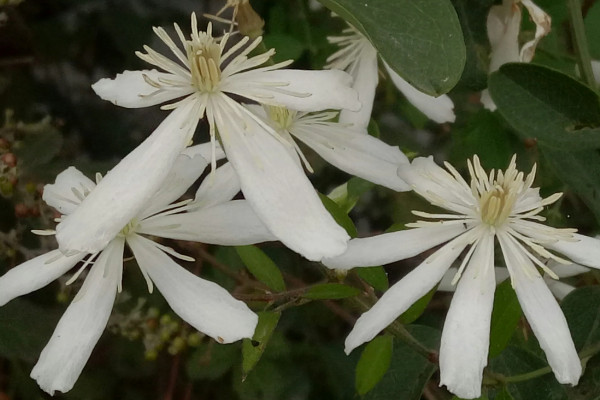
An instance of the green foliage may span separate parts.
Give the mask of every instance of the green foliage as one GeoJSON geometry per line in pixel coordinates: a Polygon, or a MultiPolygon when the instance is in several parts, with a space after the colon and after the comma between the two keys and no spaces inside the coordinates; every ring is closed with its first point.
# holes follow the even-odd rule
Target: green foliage
{"type": "Polygon", "coordinates": [[[262,356],[271,337],[278,323],[281,316],[281,312],[268,312],[264,311],[258,313],[259,318],[257,326],[252,340],[244,339],[242,349],[242,354],[243,358],[242,367],[243,377],[245,378],[249,372],[253,369],[262,356]]]}
{"type": "Polygon", "coordinates": [[[205,341],[193,351],[186,364],[186,368],[187,376],[192,380],[215,380],[221,377],[232,368],[234,364],[239,363],[240,355],[240,347],[239,343],[233,344],[219,344],[213,341],[205,341]]]}
{"type": "Polygon", "coordinates": [[[401,314],[399,318],[400,322],[405,324],[409,324],[413,322],[419,318],[425,310],[430,301],[437,290],[437,285],[426,294],[410,306],[405,312],[401,314]]]}
{"type": "Polygon", "coordinates": [[[261,250],[257,246],[248,245],[246,246],[237,246],[236,249],[237,253],[253,276],[270,288],[278,292],[285,290],[286,286],[280,271],[276,264],[261,250]]]}
{"type": "Polygon", "coordinates": [[[389,287],[389,281],[387,275],[384,268],[379,266],[369,267],[359,268],[355,269],[357,275],[375,289],[381,291],[386,291],[389,287]]]}
{"type": "Polygon", "coordinates": [[[356,367],[356,390],[361,396],[369,391],[380,381],[390,365],[393,348],[393,336],[389,335],[383,335],[375,338],[367,344],[363,351],[356,367]]]}
{"type": "Polygon", "coordinates": [[[356,237],[358,234],[355,227],[353,222],[349,217],[346,211],[333,200],[323,194],[319,193],[319,196],[323,204],[327,210],[332,216],[337,223],[344,228],[350,237],[356,237]]]}
{"type": "Polygon", "coordinates": [[[466,59],[463,37],[457,15],[449,0],[399,0],[395,1],[379,0],[364,1],[352,0],[319,0],[326,6],[353,25],[369,39],[382,57],[397,73],[414,86],[425,93],[436,96],[447,92],[454,87],[460,78],[466,59]]]}
{"type": "Polygon", "coordinates": [[[509,342],[522,315],[522,311],[517,297],[511,285],[509,278],[497,286],[494,297],[494,302],[491,321],[490,335],[489,358],[493,358],[502,352],[509,342]]]}
{"type": "Polygon", "coordinates": [[[326,283],[313,286],[305,293],[302,296],[302,297],[313,300],[340,299],[356,296],[360,293],[359,289],[347,285],[336,283],[326,283]]]}
{"type": "Polygon", "coordinates": [[[561,303],[561,307],[567,320],[576,349],[580,351],[600,342],[600,328],[599,324],[600,318],[600,287],[596,286],[591,286],[578,289],[570,293],[561,303]]]}

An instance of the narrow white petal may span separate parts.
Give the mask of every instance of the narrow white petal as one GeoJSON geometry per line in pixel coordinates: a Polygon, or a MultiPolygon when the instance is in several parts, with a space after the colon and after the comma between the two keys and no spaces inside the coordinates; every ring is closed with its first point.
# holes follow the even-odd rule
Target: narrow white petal
{"type": "Polygon", "coordinates": [[[598,239],[578,234],[574,234],[573,236],[576,241],[564,241],[560,240],[554,243],[544,244],[544,247],[561,253],[576,263],[595,268],[600,268],[600,240],[598,239]]]}
{"type": "Polygon", "coordinates": [[[388,72],[394,84],[408,100],[412,104],[430,119],[438,123],[455,122],[454,106],[453,102],[447,95],[443,95],[436,97],[431,96],[424,93],[415,88],[401,77],[384,62],[384,65],[388,72]]]}
{"type": "Polygon", "coordinates": [[[282,69],[284,70],[258,71],[251,70],[234,75],[223,82],[222,91],[239,95],[256,101],[260,103],[279,106],[284,106],[297,111],[319,111],[327,109],[349,109],[357,112],[361,107],[357,92],[352,87],[352,77],[345,72],[337,70],[323,70],[317,71],[282,69]]]}
{"type": "Polygon", "coordinates": [[[122,265],[123,239],[114,239],[102,253],[91,269],[81,289],[81,293],[70,305],[60,320],[49,342],[43,350],[37,363],[31,373],[31,377],[36,380],[42,389],[52,395],[56,391],[67,392],[72,388],[85,365],[93,349],[103,332],[111,312],[115,298],[122,265]]]}
{"type": "Polygon", "coordinates": [[[520,60],[523,62],[529,62],[533,59],[536,47],[540,40],[550,32],[551,28],[551,17],[546,13],[531,0],[521,0],[521,3],[527,8],[531,20],[535,23],[536,27],[535,35],[533,39],[523,44],[520,54],[520,60]]]}
{"type": "Polygon", "coordinates": [[[563,264],[558,262],[554,260],[548,260],[547,266],[560,278],[565,278],[579,275],[590,271],[590,269],[581,265],[577,264],[563,264]]]}
{"type": "Polygon", "coordinates": [[[174,311],[196,329],[206,334],[221,343],[230,343],[245,338],[252,338],[258,320],[257,315],[248,308],[246,304],[232,297],[225,289],[214,283],[200,278],[181,267],[168,256],[156,248],[152,242],[138,235],[132,235],[127,240],[138,262],[148,274],[174,311]]]}
{"type": "Polygon", "coordinates": [[[558,280],[553,279],[547,275],[544,275],[544,280],[551,292],[560,302],[571,292],[576,289],[575,287],[558,280]]]}
{"type": "Polygon", "coordinates": [[[322,259],[324,265],[332,269],[350,269],[356,267],[377,266],[412,257],[449,240],[463,233],[465,229],[461,224],[445,225],[440,225],[422,228],[418,228],[383,234],[367,238],[350,239],[346,252],[336,257],[322,259]]]}
{"type": "Polygon", "coordinates": [[[225,163],[204,179],[197,191],[195,195],[194,203],[204,208],[231,200],[241,190],[239,180],[236,172],[231,163],[225,163]]]}
{"type": "Polygon", "coordinates": [[[349,237],[343,228],[338,225],[326,210],[309,180],[279,141],[268,132],[252,118],[247,110],[236,104],[222,103],[222,108],[216,116],[219,133],[229,160],[237,172],[244,195],[259,217],[273,234],[287,246],[310,260],[317,261],[325,257],[341,254],[346,248],[349,237]],[[237,113],[245,119],[229,117],[237,113]],[[231,107],[239,107],[237,111],[231,107]]]}
{"type": "Polygon", "coordinates": [[[175,162],[163,184],[152,198],[147,207],[140,213],[139,218],[143,218],[155,213],[181,197],[200,176],[210,162],[200,155],[192,157],[182,153],[175,160],[175,162]]]}
{"type": "MultiPolygon", "coordinates": [[[[438,286],[438,291],[450,292],[454,292],[456,289],[456,284],[452,284],[453,280],[458,272],[458,268],[452,267],[446,273],[440,282],[438,286]]],[[[509,273],[507,268],[501,267],[495,267],[495,280],[497,285],[509,278],[509,273]]]]}
{"type": "Polygon", "coordinates": [[[192,93],[194,89],[190,82],[185,82],[177,76],[172,74],[161,72],[154,70],[126,71],[118,75],[113,79],[104,78],[92,85],[92,88],[98,96],[105,100],[107,100],[118,106],[129,108],[138,108],[150,106],[158,104],[184,96],[192,93]],[[178,81],[182,81],[180,87],[170,86],[164,86],[160,89],[151,85],[144,79],[144,75],[153,81],[158,83],[161,80],[178,81]]]}
{"type": "Polygon", "coordinates": [[[406,191],[411,189],[397,174],[399,164],[408,164],[408,160],[398,147],[390,146],[382,141],[363,132],[348,128],[340,124],[330,123],[328,124],[298,124],[291,129],[291,133],[314,150],[327,161],[342,170],[370,181],[387,187],[397,191],[406,191]]]}
{"type": "Polygon", "coordinates": [[[63,215],[67,215],[71,213],[78,207],[81,202],[95,187],[95,183],[84,175],[74,167],[71,166],[57,175],[56,179],[54,184],[48,184],[44,186],[43,199],[47,204],[53,207],[63,215]]]}
{"type": "Polygon", "coordinates": [[[487,24],[488,37],[491,45],[491,50],[489,70],[490,73],[499,69],[502,64],[519,61],[519,49],[518,38],[520,29],[521,17],[521,10],[519,6],[515,6],[513,1],[504,3],[506,4],[491,7],[490,11],[488,15],[487,24]]]}
{"type": "Polygon", "coordinates": [[[382,330],[391,323],[401,314],[439,282],[446,271],[463,250],[466,244],[453,241],[444,246],[390,288],[370,310],[360,316],[345,342],[345,350],[347,354],[360,345],[372,339],[382,330]]]}
{"type": "Polygon", "coordinates": [[[578,355],[574,346],[566,320],[556,300],[533,264],[510,240],[502,235],[498,235],[504,257],[511,274],[513,285],[525,316],[538,340],[559,383],[576,385],[582,373],[582,369],[578,355]]]}
{"type": "Polygon", "coordinates": [[[262,221],[258,218],[249,203],[244,200],[235,200],[207,207],[203,207],[189,212],[164,216],[158,216],[140,223],[137,232],[167,238],[193,241],[210,244],[225,245],[244,245],[278,240],[266,227],[262,221]]]}
{"type": "Polygon", "coordinates": [[[17,297],[39,289],[45,286],[65,273],[70,269],[86,255],[84,252],[69,256],[65,256],[58,250],[54,250],[23,263],[11,269],[0,278],[0,306],[2,306],[11,300],[17,297]]]}
{"type": "Polygon", "coordinates": [[[346,71],[351,74],[354,80],[353,87],[358,93],[358,98],[362,106],[359,111],[352,111],[344,108],[340,113],[339,123],[352,123],[358,128],[366,129],[370,121],[378,79],[377,52],[375,48],[369,43],[362,47],[358,60],[352,70],[346,71]]]}
{"type": "Polygon", "coordinates": [[[440,385],[445,385],[449,391],[462,398],[476,398],[480,396],[483,370],[486,365],[489,345],[490,326],[495,286],[494,257],[494,235],[488,235],[481,238],[458,284],[446,317],[442,333],[439,357],[440,369],[440,385]]]}
{"type": "Polygon", "coordinates": [[[161,186],[167,176],[174,161],[189,142],[197,124],[194,111],[196,104],[188,103],[173,111],[147,139],[111,170],[73,213],[65,217],[57,226],[57,239],[61,251],[80,251],[95,253],[103,249],[127,223],[139,213],[161,186]]]}

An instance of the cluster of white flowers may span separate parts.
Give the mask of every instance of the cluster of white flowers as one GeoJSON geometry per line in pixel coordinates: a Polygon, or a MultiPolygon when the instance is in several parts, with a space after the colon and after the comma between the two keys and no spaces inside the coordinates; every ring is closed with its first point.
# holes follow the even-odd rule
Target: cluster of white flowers
{"type": "MultiPolygon", "coordinates": [[[[275,51],[258,52],[261,39],[237,38],[233,32],[215,38],[210,22],[205,32],[199,29],[193,13],[189,38],[176,23],[177,44],[162,27],[153,30],[172,53],[174,60],[146,46],[136,55],[158,69],[125,71],[114,79],[102,79],[92,86],[98,96],[124,108],[156,106],[172,111],[144,142],[103,177],[97,175],[95,183],[72,166],[57,176],[55,183],[45,187],[43,199],[62,214],[54,231],[37,231],[57,236],[58,249],[21,264],[0,278],[0,305],[46,285],[80,264],[70,283],[91,266],[78,294],[66,311],[31,374],[46,392],[71,390],[107,323],[117,293],[121,290],[124,244],[130,248],[151,292],[155,284],[174,311],[195,328],[223,344],[252,337],[258,315],[218,285],[195,276],[172,260],[194,261],[147,236],[223,245],[242,245],[277,240],[308,259],[337,270],[380,265],[407,258],[444,244],[382,296],[372,309],[361,316],[346,341],[346,353],[371,339],[442,280],[441,289],[455,291],[443,330],[440,353],[441,384],[462,398],[478,398],[488,353],[490,321],[495,284],[509,276],[525,314],[559,382],[577,384],[582,369],[564,317],[545,280],[584,271],[576,263],[600,269],[600,247],[595,239],[579,235],[572,229],[555,229],[542,224],[541,210],[561,197],[559,193],[543,199],[533,185],[535,170],[526,176],[517,170],[514,157],[506,171],[485,172],[476,155],[469,163],[470,183],[447,163],[445,171],[430,158],[415,158],[411,163],[398,147],[390,146],[367,133],[378,77],[378,53],[369,41],[351,26],[342,37],[329,38],[341,48],[329,58],[328,70],[316,71],[285,69],[292,61],[268,64],[275,51]],[[449,214],[413,213],[427,220],[411,224],[412,229],[352,240],[327,212],[306,175],[312,169],[295,138],[314,150],[324,159],[340,169],[396,191],[413,190],[449,214]],[[189,147],[198,122],[206,117],[210,131],[210,142],[189,147]],[[211,170],[192,199],[177,202],[209,165],[211,170]],[[495,267],[495,244],[499,243],[506,268],[495,267]],[[450,267],[464,253],[459,268],[450,267]],[[244,200],[232,200],[241,190],[244,200]]],[[[518,54],[519,1],[510,0],[492,8],[488,23],[493,52],[491,69],[508,60],[530,61],[537,41],[550,29],[548,17],[529,0],[522,0],[540,29],[518,54]]],[[[389,77],[404,95],[428,117],[439,123],[454,122],[453,104],[448,96],[433,98],[414,89],[382,60],[389,77]]],[[[558,286],[559,294],[570,289],[558,286]]]]}

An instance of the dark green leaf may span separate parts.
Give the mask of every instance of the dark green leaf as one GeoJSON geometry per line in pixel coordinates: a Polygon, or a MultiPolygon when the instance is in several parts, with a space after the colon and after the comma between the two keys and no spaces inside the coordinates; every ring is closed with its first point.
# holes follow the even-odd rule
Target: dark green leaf
{"type": "Polygon", "coordinates": [[[270,339],[273,332],[277,325],[281,315],[281,312],[268,312],[258,312],[259,320],[252,340],[244,339],[242,349],[243,360],[242,365],[243,376],[246,376],[254,367],[262,356],[270,339]]]}
{"type": "Polygon", "coordinates": [[[381,57],[401,76],[415,87],[430,95],[439,95],[447,92],[454,87],[460,78],[466,59],[466,53],[463,36],[457,14],[449,0],[320,0],[323,4],[353,25],[369,39],[378,51],[381,57]]]}
{"type": "Polygon", "coordinates": [[[579,352],[589,346],[600,342],[600,287],[596,286],[589,287],[579,288],[572,292],[562,301],[561,306],[567,320],[575,346],[579,352]]]}
{"type": "Polygon", "coordinates": [[[20,168],[25,168],[29,173],[33,173],[36,169],[52,160],[62,148],[63,138],[61,134],[55,129],[46,124],[38,126],[33,132],[28,134],[15,150],[15,153],[18,158],[20,168]]]}
{"type": "Polygon", "coordinates": [[[403,324],[409,324],[415,321],[425,310],[427,306],[431,300],[434,294],[437,290],[437,285],[433,288],[426,294],[410,306],[404,313],[400,315],[399,319],[403,324]]]}
{"type": "Polygon", "coordinates": [[[292,36],[285,34],[273,33],[275,34],[268,34],[264,36],[264,41],[267,48],[272,48],[276,49],[276,53],[273,57],[273,62],[282,62],[290,59],[295,60],[299,58],[306,47],[298,40],[292,36]]]}
{"type": "MultiPolygon", "coordinates": [[[[417,352],[411,347],[399,340],[395,340],[391,363],[390,366],[382,379],[374,388],[363,397],[364,400],[417,400],[421,399],[423,389],[437,368],[434,364],[430,363],[427,359],[417,352]]],[[[438,330],[424,326],[412,325],[406,327],[409,332],[414,337],[426,346],[432,349],[437,349],[439,345],[440,333],[438,330]]]]}
{"type": "Polygon", "coordinates": [[[597,39],[600,38],[600,3],[596,1],[588,11],[585,17],[585,29],[589,47],[592,58],[596,59],[600,59],[600,40],[597,39]]]}
{"type": "Polygon", "coordinates": [[[205,341],[198,346],[193,352],[186,363],[186,370],[188,377],[192,380],[215,380],[222,376],[233,367],[239,358],[239,346],[237,343],[231,344],[219,344],[213,341],[205,341]]]}
{"type": "Polygon", "coordinates": [[[389,283],[387,275],[383,267],[377,266],[373,267],[369,267],[359,268],[354,269],[354,270],[358,276],[370,285],[377,290],[382,291],[386,291],[389,287],[389,283]]]}
{"type": "Polygon", "coordinates": [[[302,297],[314,300],[339,299],[356,296],[360,293],[360,290],[354,287],[342,284],[334,283],[326,283],[312,286],[302,297]]]}
{"type": "Polygon", "coordinates": [[[563,182],[573,188],[573,189],[593,212],[600,222],[600,153],[594,150],[573,152],[560,151],[547,148],[543,148],[543,155],[554,172],[563,182]]]}
{"type": "Polygon", "coordinates": [[[344,210],[334,201],[325,195],[319,193],[319,197],[327,210],[332,216],[337,223],[345,229],[348,234],[353,238],[357,236],[357,232],[353,222],[344,210]]]}
{"type": "Polygon", "coordinates": [[[563,73],[538,65],[518,63],[505,65],[489,77],[489,87],[491,95],[500,113],[519,134],[522,138],[535,138],[540,145],[562,150],[580,150],[592,148],[600,148],[600,97],[591,89],[563,73]]]}
{"type": "Polygon", "coordinates": [[[514,399],[508,391],[506,387],[503,387],[496,395],[494,399],[495,400],[514,400],[514,399]]]}
{"type": "MultiPolygon", "coordinates": [[[[510,345],[500,355],[490,361],[490,367],[493,372],[500,373],[506,376],[512,376],[527,373],[547,366],[546,361],[525,349],[510,345]]],[[[558,383],[552,373],[548,373],[537,378],[527,380],[517,383],[509,383],[507,386],[508,391],[515,400],[549,399],[556,400],[566,400],[567,398],[564,387],[558,383]]]]}
{"type": "Polygon", "coordinates": [[[357,392],[362,396],[369,391],[380,381],[390,365],[393,348],[393,336],[389,335],[383,335],[375,338],[365,347],[358,362],[356,369],[356,377],[355,384],[357,392]]]}
{"type": "Polygon", "coordinates": [[[504,350],[511,338],[519,322],[522,312],[518,299],[511,285],[509,278],[496,287],[494,302],[491,320],[490,337],[489,358],[494,358],[504,350]]]}
{"type": "Polygon", "coordinates": [[[237,246],[236,251],[250,272],[260,281],[272,289],[278,292],[286,290],[285,284],[283,278],[279,269],[271,259],[261,250],[255,246],[250,245],[246,246],[237,246]]]}
{"type": "Polygon", "coordinates": [[[340,209],[347,214],[354,208],[360,197],[366,192],[373,188],[376,185],[359,177],[353,177],[345,183],[335,188],[328,196],[332,200],[338,205],[340,209]]]}

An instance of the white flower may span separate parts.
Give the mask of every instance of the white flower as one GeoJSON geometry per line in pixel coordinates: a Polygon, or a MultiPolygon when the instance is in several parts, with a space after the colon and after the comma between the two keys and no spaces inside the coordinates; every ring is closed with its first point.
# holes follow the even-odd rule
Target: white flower
{"type": "Polygon", "coordinates": [[[569,263],[546,249],[562,253],[574,262],[596,268],[600,268],[600,241],[576,234],[570,229],[555,229],[539,223],[545,219],[538,215],[543,208],[557,200],[561,193],[542,199],[537,188],[532,188],[536,168],[527,176],[516,170],[514,157],[506,171],[492,171],[487,175],[476,156],[468,164],[472,182],[467,183],[452,166],[446,164],[447,171],[435,164],[432,158],[415,158],[410,168],[399,168],[399,175],[420,195],[433,204],[448,210],[448,214],[430,214],[414,211],[416,215],[430,220],[407,225],[416,228],[367,238],[350,240],[347,252],[338,257],[323,260],[328,267],[347,269],[357,266],[381,265],[414,256],[443,243],[448,242],[387,291],[373,307],[361,316],[346,340],[346,352],[370,340],[439,282],[453,262],[468,248],[453,281],[458,283],[443,329],[440,352],[440,382],[461,398],[479,398],[483,369],[487,363],[490,322],[495,287],[494,258],[495,238],[499,244],[514,288],[524,313],[559,382],[576,384],[581,374],[581,365],[563,314],[536,267],[540,268],[550,276],[557,277],[539,258],[569,263]]]}
{"type": "Polygon", "coordinates": [[[312,168],[295,142],[294,137],[313,149],[328,162],[346,172],[397,191],[403,191],[410,190],[409,186],[399,178],[396,172],[398,167],[402,164],[408,164],[408,160],[398,147],[391,146],[378,139],[367,134],[366,130],[331,121],[336,117],[337,112],[309,113],[290,110],[284,107],[267,106],[263,107],[253,106],[246,106],[273,128],[283,138],[282,142],[286,144],[291,155],[301,164],[300,159],[311,173],[312,168]]]}
{"type": "MultiPolygon", "coordinates": [[[[491,47],[489,73],[497,71],[501,65],[511,62],[518,62],[529,63],[533,58],[538,42],[551,31],[551,17],[530,0],[504,0],[502,5],[491,6],[487,21],[487,31],[491,47]],[[519,47],[519,36],[522,17],[521,5],[525,7],[536,26],[536,30],[534,38],[519,47]]],[[[484,107],[493,111],[497,107],[491,98],[487,88],[481,93],[481,101],[484,107]]]]}
{"type": "Polygon", "coordinates": [[[162,70],[126,71],[112,80],[103,78],[92,87],[101,98],[123,107],[146,107],[182,98],[161,108],[165,109],[178,109],[193,104],[195,111],[191,118],[196,121],[206,116],[210,129],[211,142],[216,143],[217,134],[228,158],[239,176],[244,195],[268,227],[284,244],[312,260],[339,254],[345,250],[349,237],[325,210],[306,175],[288,155],[279,135],[232,98],[240,97],[263,104],[282,106],[301,111],[348,108],[356,110],[360,108],[356,91],[350,87],[352,77],[341,71],[317,71],[283,70],[291,61],[262,67],[274,53],[272,49],[264,53],[249,57],[262,41],[261,37],[252,41],[246,36],[227,50],[230,35],[226,34],[220,39],[213,38],[210,23],[206,32],[198,30],[195,14],[192,14],[192,32],[189,40],[185,38],[179,26],[175,24],[175,29],[183,47],[183,52],[162,28],[154,28],[155,33],[171,50],[177,61],[172,60],[146,46],[146,53],[136,53],[139,57],[162,70]]]}
{"type": "MultiPolygon", "coordinates": [[[[338,51],[328,57],[326,68],[345,70],[354,77],[354,88],[359,92],[359,99],[363,107],[359,111],[349,110],[342,110],[340,116],[340,122],[352,123],[361,128],[366,128],[370,119],[376,88],[378,82],[377,51],[367,38],[348,23],[348,28],[343,31],[344,36],[328,37],[329,41],[341,47],[338,51]]],[[[446,95],[434,97],[421,92],[403,79],[383,60],[384,65],[393,83],[413,105],[429,118],[438,123],[451,122],[455,121],[453,101],[446,95]]]]}
{"type": "MultiPolygon", "coordinates": [[[[244,200],[229,201],[240,189],[229,165],[218,168],[215,174],[221,180],[228,177],[226,187],[206,179],[200,187],[193,202],[186,201],[169,205],[173,201],[180,197],[200,175],[208,163],[199,153],[210,153],[197,146],[188,149],[177,159],[162,186],[135,217],[96,254],[80,253],[67,255],[55,250],[28,261],[12,269],[0,278],[0,306],[14,298],[41,288],[64,274],[81,261],[86,260],[69,282],[74,281],[88,265],[92,265],[79,292],[64,314],[30,375],[51,395],[57,390],[65,392],[72,388],[103,331],[111,312],[117,291],[121,291],[121,280],[123,268],[123,252],[126,242],[134,255],[151,292],[155,284],[173,310],[196,329],[224,344],[253,336],[258,317],[242,302],[235,299],[224,289],[212,282],[199,278],[177,264],[167,254],[187,261],[191,259],[143,236],[147,235],[225,245],[243,245],[275,239],[244,200]]],[[[43,197],[46,202],[66,216],[75,212],[85,198],[95,191],[95,183],[71,166],[56,177],[56,184],[46,185],[43,197]]],[[[80,234],[87,235],[85,227],[81,227],[80,234]]]]}

